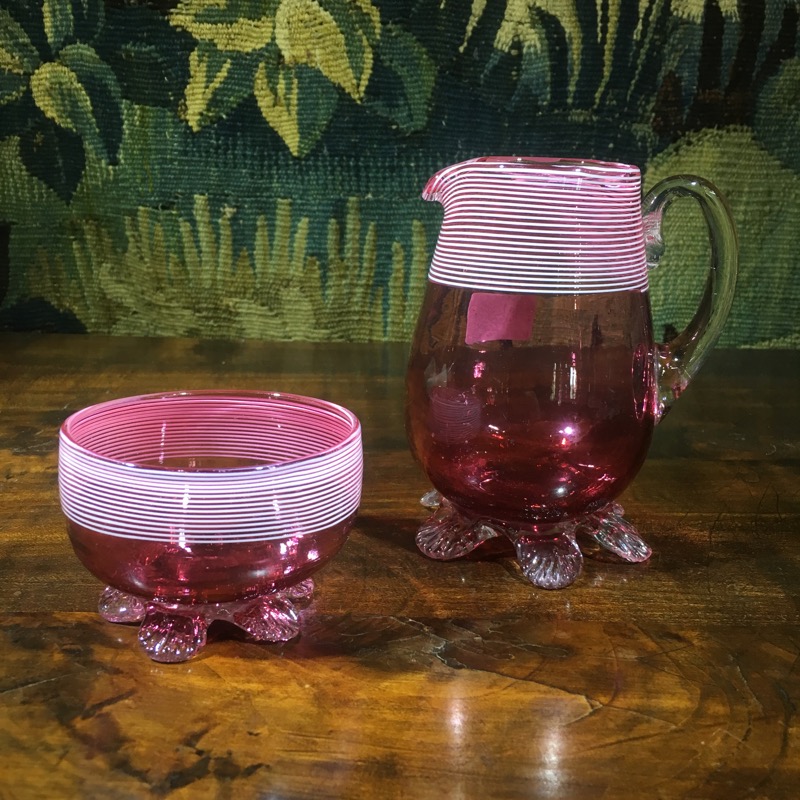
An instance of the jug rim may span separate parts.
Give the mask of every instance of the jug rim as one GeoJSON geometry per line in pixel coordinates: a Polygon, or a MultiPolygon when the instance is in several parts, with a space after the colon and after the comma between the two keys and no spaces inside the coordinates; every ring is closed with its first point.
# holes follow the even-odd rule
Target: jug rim
{"type": "Polygon", "coordinates": [[[615,160],[608,160],[581,157],[577,156],[544,156],[522,155],[484,155],[452,164],[449,168],[455,168],[472,164],[487,163],[485,164],[516,165],[537,169],[554,169],[583,167],[614,172],[641,174],[637,165],[615,160]]]}
{"type": "Polygon", "coordinates": [[[443,168],[427,182],[422,197],[443,204],[444,214],[428,274],[432,282],[471,289],[539,293],[589,293],[647,289],[647,263],[641,205],[641,173],[636,165],[587,159],[497,155],[474,158],[443,168]]]}

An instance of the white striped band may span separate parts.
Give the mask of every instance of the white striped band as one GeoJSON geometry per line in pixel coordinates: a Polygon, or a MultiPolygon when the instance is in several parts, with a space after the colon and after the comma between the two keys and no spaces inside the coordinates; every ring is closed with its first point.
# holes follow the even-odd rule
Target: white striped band
{"type": "Polygon", "coordinates": [[[434,252],[428,278],[433,282],[463,288],[519,293],[580,294],[647,289],[647,268],[641,206],[641,177],[637,167],[624,164],[584,160],[510,157],[482,157],[447,167],[431,178],[422,194],[425,199],[439,201],[444,207],[444,218],[434,252]]]}
{"type": "Polygon", "coordinates": [[[62,508],[69,520],[94,532],[125,538],[187,544],[267,541],[321,531],[354,516],[360,501],[363,472],[361,428],[351,411],[322,400],[278,393],[206,391],[132,397],[94,405],[72,415],[61,428],[59,450],[59,486],[62,508]],[[230,459],[244,462],[245,466],[216,466],[230,459]],[[191,467],[191,459],[200,460],[200,466],[191,467]],[[211,459],[215,466],[202,466],[211,459]]]}

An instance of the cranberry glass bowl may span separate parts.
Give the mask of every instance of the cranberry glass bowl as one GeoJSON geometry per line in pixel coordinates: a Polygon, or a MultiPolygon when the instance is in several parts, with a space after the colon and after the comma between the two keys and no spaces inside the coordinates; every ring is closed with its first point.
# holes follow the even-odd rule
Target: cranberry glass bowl
{"type": "Polygon", "coordinates": [[[281,393],[196,391],[122,398],[88,407],[67,418],[60,431],[59,491],[73,550],[87,569],[107,585],[99,605],[101,616],[112,622],[141,622],[139,641],[151,659],[182,662],[204,645],[208,625],[217,618],[232,622],[260,641],[287,641],[300,631],[296,602],[309,597],[314,588],[310,576],[332,558],[345,542],[360,503],[363,468],[360,422],[349,410],[323,400],[281,393]]]}

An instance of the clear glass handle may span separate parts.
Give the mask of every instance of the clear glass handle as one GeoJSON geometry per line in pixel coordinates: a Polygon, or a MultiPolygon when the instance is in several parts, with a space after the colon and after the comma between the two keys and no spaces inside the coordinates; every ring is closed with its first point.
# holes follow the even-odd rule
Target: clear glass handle
{"type": "Polygon", "coordinates": [[[670,342],[656,344],[658,378],[657,420],[662,418],[689,383],[718,339],[730,310],[734,295],[738,266],[738,246],[735,226],[727,202],[712,184],[696,176],[678,175],[663,180],[646,195],[643,202],[643,214],[647,259],[649,268],[656,267],[665,248],[661,233],[663,215],[672,201],[678,197],[691,197],[698,201],[706,220],[711,244],[710,266],[705,289],[698,309],[685,329],[670,342]]]}

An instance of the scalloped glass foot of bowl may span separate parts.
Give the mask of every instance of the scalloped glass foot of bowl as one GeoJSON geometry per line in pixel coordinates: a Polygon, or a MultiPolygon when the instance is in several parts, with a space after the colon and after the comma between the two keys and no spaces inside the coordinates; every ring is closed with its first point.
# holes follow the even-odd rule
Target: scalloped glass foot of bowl
{"type": "Polygon", "coordinates": [[[159,662],[181,662],[190,658],[205,646],[208,628],[214,621],[230,622],[261,642],[289,641],[300,633],[299,609],[309,601],[315,588],[310,576],[330,561],[344,544],[354,522],[360,500],[363,469],[360,424],[350,411],[322,400],[276,393],[207,391],[140,396],[98,404],[73,414],[62,426],[59,450],[59,490],[72,548],[85,567],[107,585],[97,607],[102,618],[113,623],[140,623],[138,641],[147,655],[159,662]]]}
{"type": "Polygon", "coordinates": [[[525,577],[541,589],[560,589],[571,585],[582,572],[584,555],[598,558],[603,551],[622,561],[641,564],[651,556],[651,550],[631,523],[624,519],[622,506],[612,502],[598,511],[575,520],[539,525],[520,526],[471,515],[459,509],[433,489],[422,498],[421,504],[434,512],[419,528],[416,538],[417,547],[425,555],[436,560],[452,560],[468,555],[492,539],[503,536],[511,542],[518,563],[525,577]]]}
{"type": "Polygon", "coordinates": [[[300,634],[300,609],[310,602],[314,589],[313,581],[308,579],[284,590],[228,603],[189,604],[172,603],[153,598],[149,600],[109,587],[104,590],[98,604],[98,611],[105,620],[116,623],[140,623],[138,638],[140,646],[152,660],[165,663],[175,663],[185,661],[197,654],[205,644],[209,626],[216,621],[222,621],[235,625],[256,641],[273,643],[289,641],[300,634]]]}

